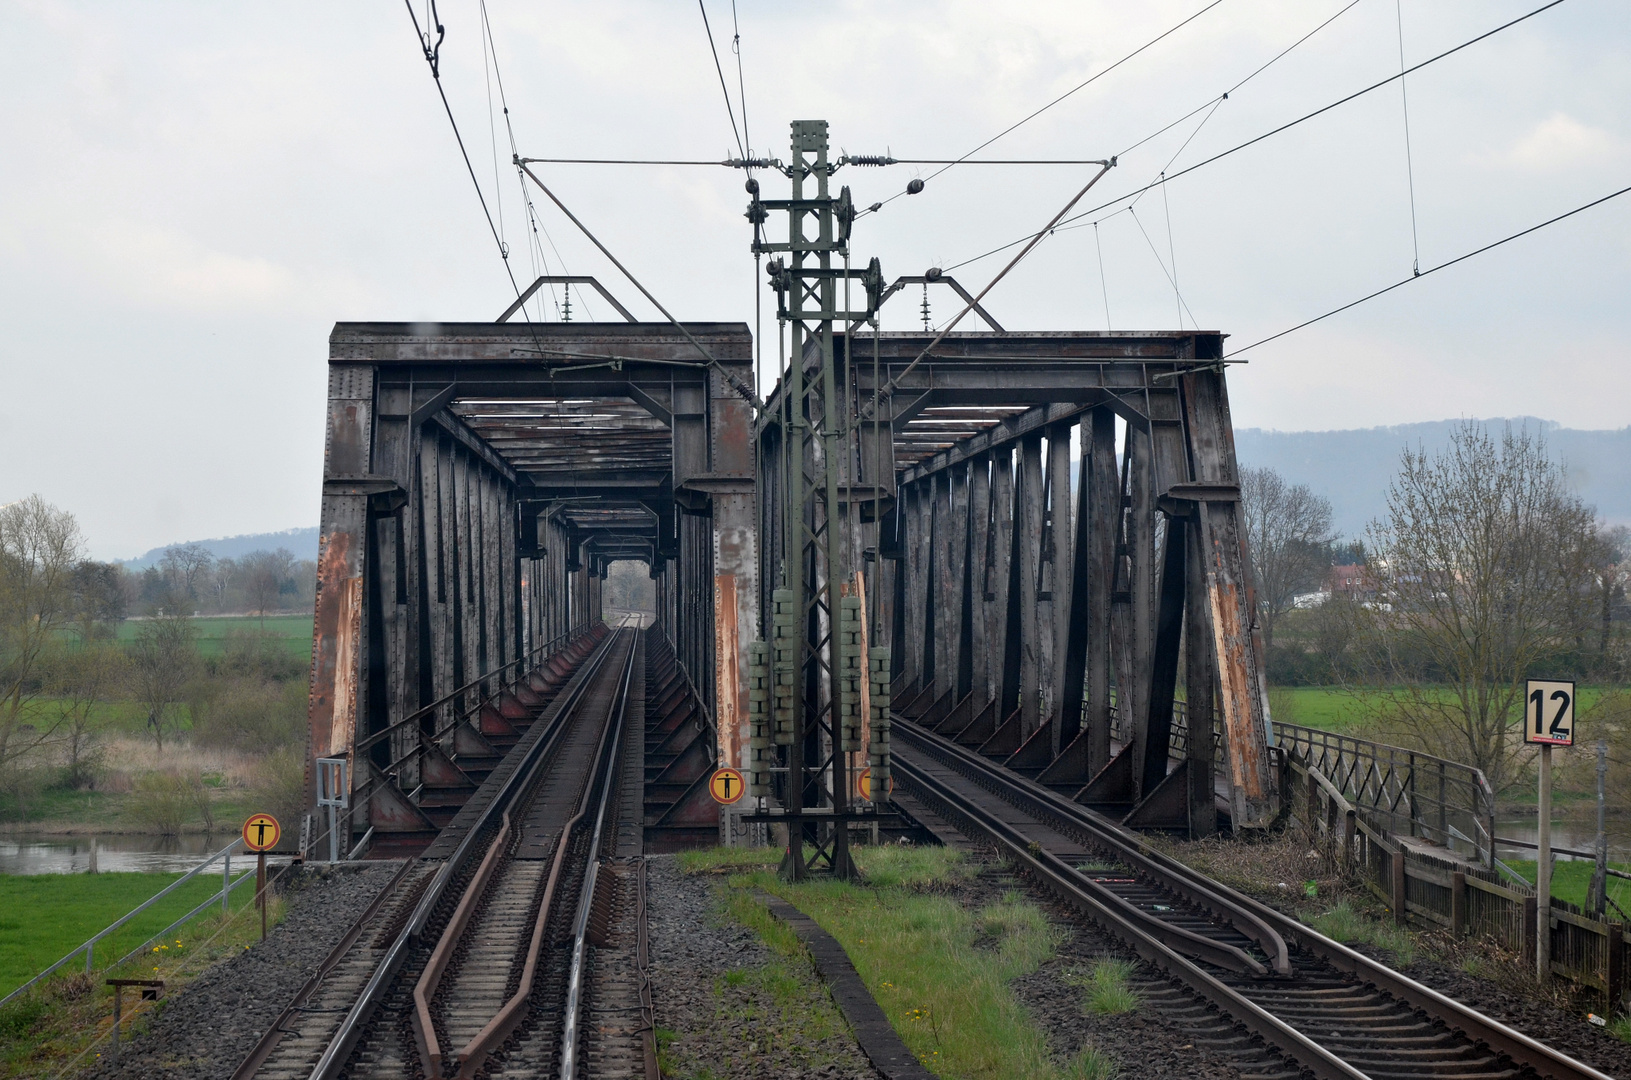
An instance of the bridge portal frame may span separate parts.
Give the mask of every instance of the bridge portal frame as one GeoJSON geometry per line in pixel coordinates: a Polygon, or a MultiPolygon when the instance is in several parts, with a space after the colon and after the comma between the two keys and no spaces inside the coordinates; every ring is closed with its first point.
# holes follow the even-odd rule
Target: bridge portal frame
{"type": "Polygon", "coordinates": [[[351,814],[346,843],[365,831],[416,832],[430,825],[416,803],[428,780],[456,778],[458,740],[470,741],[468,717],[532,667],[588,629],[600,617],[600,584],[609,561],[632,557],[646,560],[657,585],[659,615],[709,712],[716,755],[740,759],[747,687],[737,641],[716,636],[716,626],[753,626],[757,580],[751,407],[729,383],[753,384],[751,335],[743,323],[687,323],[685,329],[719,361],[710,366],[679,328],[667,323],[338,323],[331,334],[318,582],[308,716],[307,779],[318,756],[351,759],[351,814]],[[534,439],[490,414],[507,402],[558,403],[556,420],[587,404],[582,431],[534,439]],[[594,410],[607,401],[640,406],[642,424],[594,410]]]}
{"type": "MultiPolygon", "coordinates": [[[[894,706],[982,744],[987,752],[1083,801],[1124,807],[1129,823],[1212,832],[1213,714],[1220,716],[1232,822],[1236,828],[1267,826],[1280,809],[1269,752],[1273,739],[1222,357],[1222,333],[1197,331],[956,333],[933,345],[935,334],[864,331],[835,341],[850,416],[875,418],[884,436],[865,422],[855,424],[843,466],[849,480],[838,508],[861,562],[874,637],[891,643],[894,706]],[[1174,702],[1180,668],[1187,670],[1189,731],[1183,760],[1168,773],[1174,702]]],[[[761,581],[773,581],[771,558],[788,526],[777,483],[783,446],[773,426],[761,424],[761,581]]],[[[762,591],[760,621],[770,625],[769,585],[762,591]]]]}

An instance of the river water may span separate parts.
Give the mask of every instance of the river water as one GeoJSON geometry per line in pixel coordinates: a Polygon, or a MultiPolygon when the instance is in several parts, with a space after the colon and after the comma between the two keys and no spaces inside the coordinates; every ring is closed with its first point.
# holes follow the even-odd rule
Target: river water
{"type": "MultiPolygon", "coordinates": [[[[1551,841],[1554,848],[1566,848],[1585,853],[1594,852],[1596,840],[1596,820],[1593,812],[1585,815],[1574,814],[1554,818],[1551,829],[1551,841]]],[[[1500,838],[1536,843],[1538,839],[1537,817],[1533,813],[1525,815],[1503,815],[1496,818],[1496,835],[1500,838]]],[[[1631,863],[1631,821],[1610,816],[1605,824],[1610,862],[1631,863]]],[[[1498,849],[1502,859],[1534,860],[1534,849],[1503,846],[1498,849]]],[[[1556,853],[1557,860],[1568,860],[1577,856],[1556,853]]]]}
{"type": "MultiPolygon", "coordinates": [[[[17,875],[83,873],[90,869],[92,844],[97,846],[96,858],[98,871],[180,872],[192,869],[227,845],[235,834],[223,833],[211,835],[191,834],[175,837],[121,834],[98,837],[18,834],[0,837],[0,873],[17,875]]],[[[233,861],[249,868],[253,857],[239,849],[233,852],[233,861]]],[[[268,865],[286,865],[290,856],[268,855],[268,865]]]]}

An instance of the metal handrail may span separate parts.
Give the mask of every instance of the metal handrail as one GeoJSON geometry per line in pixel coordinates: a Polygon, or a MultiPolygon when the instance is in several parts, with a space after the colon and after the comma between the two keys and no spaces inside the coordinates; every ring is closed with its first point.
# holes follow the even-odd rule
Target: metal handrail
{"type": "MultiPolygon", "coordinates": [[[[217,894],[213,894],[189,912],[109,966],[109,970],[115,969],[142,953],[155,943],[166,938],[177,929],[201,913],[207,908],[215,906],[219,901],[217,894]]],[[[227,896],[247,882],[255,880],[258,874],[246,870],[221,891],[227,896]]]]}
{"type": "MultiPolygon", "coordinates": [[[[222,849],[135,908],[96,934],[30,980],[13,990],[0,1000],[2,1006],[59,969],[82,953],[85,955],[85,969],[87,973],[93,969],[95,944],[123,926],[136,916],[198,874],[219,859],[229,858],[233,848],[243,841],[238,836],[222,849]]],[[[170,929],[196,914],[205,907],[216,903],[216,894],[212,894],[212,898],[174,925],[170,929]]],[[[240,875],[239,881],[223,886],[223,897],[248,875],[240,875]]]]}
{"type": "Polygon", "coordinates": [[[1447,847],[1454,838],[1471,844],[1478,858],[1492,868],[1495,855],[1494,817],[1495,801],[1493,789],[1480,769],[1423,752],[1291,724],[1275,724],[1279,742],[1289,750],[1296,749],[1311,767],[1323,774],[1359,808],[1407,822],[1406,832],[1435,837],[1447,847]],[[1470,819],[1472,837],[1464,833],[1449,820],[1452,814],[1470,819]]]}
{"type": "MultiPolygon", "coordinates": [[[[404,726],[440,708],[468,690],[514,666],[578,638],[592,629],[592,623],[559,635],[506,665],[495,669],[432,703],[374,733],[357,743],[354,752],[358,756],[404,726]]],[[[428,735],[420,731],[418,741],[408,750],[379,770],[388,778],[394,777],[400,767],[482,708],[491,699],[483,699],[464,711],[449,723],[428,735]]],[[[346,813],[348,835],[352,815],[380,781],[376,776],[370,776],[352,791],[351,805],[346,813]]]]}
{"type": "MultiPolygon", "coordinates": [[[[587,630],[586,626],[560,635],[507,663],[489,671],[438,699],[357,742],[353,751],[358,754],[372,747],[403,726],[423,718],[488,680],[553,648],[564,641],[569,641],[587,630]]],[[[435,733],[433,737],[439,737],[458,723],[480,708],[485,702],[481,702],[466,711],[451,724],[435,733]]]]}

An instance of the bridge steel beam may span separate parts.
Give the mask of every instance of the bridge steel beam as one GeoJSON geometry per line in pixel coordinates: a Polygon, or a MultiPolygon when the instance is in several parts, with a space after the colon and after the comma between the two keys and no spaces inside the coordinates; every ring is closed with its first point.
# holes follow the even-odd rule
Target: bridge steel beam
{"type": "Polygon", "coordinates": [[[659,614],[710,714],[735,725],[717,735],[720,752],[741,764],[747,671],[733,640],[715,639],[723,601],[752,640],[757,592],[751,407],[730,387],[726,372],[752,384],[751,339],[745,324],[699,323],[686,326],[720,363],[712,367],[672,324],[340,323],[331,334],[319,572],[309,707],[308,781],[317,757],[348,757],[353,802],[350,833],[412,831],[427,824],[414,807],[422,757],[434,743],[445,754],[465,717],[599,621],[605,566],[622,557],[647,562],[658,586],[659,614]]]}

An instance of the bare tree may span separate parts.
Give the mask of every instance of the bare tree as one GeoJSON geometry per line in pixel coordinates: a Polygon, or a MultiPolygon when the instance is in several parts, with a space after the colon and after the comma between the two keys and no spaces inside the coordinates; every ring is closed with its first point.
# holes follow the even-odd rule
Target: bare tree
{"type": "Polygon", "coordinates": [[[250,606],[263,620],[268,610],[276,609],[281,594],[292,587],[293,554],[286,549],[281,548],[273,552],[257,551],[244,556],[238,565],[244,581],[245,596],[250,606]]]}
{"type": "Polygon", "coordinates": [[[66,756],[66,781],[70,786],[79,787],[89,783],[99,759],[99,742],[106,724],[97,709],[123,688],[129,675],[130,662],[124,652],[110,641],[96,636],[74,644],[63,643],[53,650],[46,668],[46,689],[52,695],[59,717],[58,729],[66,756]]]}
{"type": "Polygon", "coordinates": [[[124,571],[118,564],[84,560],[75,567],[72,578],[73,600],[73,615],[80,641],[113,637],[116,625],[126,618],[129,601],[124,571]]]}
{"type": "Polygon", "coordinates": [[[1334,538],[1330,502],[1301,484],[1291,485],[1272,468],[1245,468],[1241,470],[1241,495],[1265,647],[1272,647],[1275,621],[1292,607],[1294,596],[1318,586],[1330,566],[1329,548],[1334,538]]]}
{"type": "Polygon", "coordinates": [[[180,723],[174,708],[182,699],[184,689],[197,671],[200,663],[197,645],[197,632],[188,617],[171,614],[145,620],[130,647],[133,695],[148,711],[147,726],[162,754],[166,735],[173,736],[180,723]]]}
{"type": "Polygon", "coordinates": [[[1624,525],[1600,527],[1593,550],[1595,583],[1598,596],[1599,637],[1597,663],[1599,674],[1607,674],[1610,670],[1610,647],[1613,634],[1614,609],[1617,600],[1623,603],[1631,577],[1631,529],[1624,525]]]}
{"type": "Polygon", "coordinates": [[[0,771],[53,736],[60,721],[41,714],[35,701],[43,687],[39,672],[42,661],[73,614],[73,571],[82,559],[83,539],[73,515],[48,504],[38,494],[0,508],[0,695],[0,771]]]}
{"type": "Polygon", "coordinates": [[[1508,428],[1497,442],[1481,425],[1470,421],[1453,430],[1448,448],[1434,456],[1406,449],[1388,493],[1386,518],[1372,524],[1370,570],[1379,585],[1378,601],[1363,624],[1366,665],[1362,677],[1410,738],[1481,768],[1498,789],[1511,779],[1515,744],[1510,727],[1521,715],[1525,679],[1576,654],[1575,633],[1593,600],[1592,558],[1597,532],[1593,511],[1568,489],[1562,469],[1548,458],[1542,437],[1508,428]]]}
{"type": "Polygon", "coordinates": [[[204,586],[208,573],[214,562],[214,556],[208,549],[196,543],[168,547],[159,564],[169,584],[173,603],[179,605],[181,601],[196,602],[200,597],[200,589],[204,586]]]}

